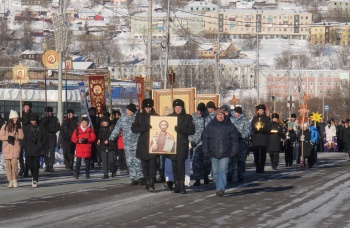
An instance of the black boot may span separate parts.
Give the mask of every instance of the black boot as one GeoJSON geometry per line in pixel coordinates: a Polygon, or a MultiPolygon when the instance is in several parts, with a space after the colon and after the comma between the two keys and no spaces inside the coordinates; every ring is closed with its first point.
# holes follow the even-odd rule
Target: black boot
{"type": "Polygon", "coordinates": [[[149,181],[149,192],[154,192],[155,189],[154,184],[155,183],[154,178],[151,178],[149,181]]]}
{"type": "Polygon", "coordinates": [[[180,193],[180,184],[181,186],[180,180],[176,180],[175,182],[175,186],[173,191],[175,192],[173,193],[180,193]]]}
{"type": "Polygon", "coordinates": [[[182,194],[186,194],[187,192],[186,191],[186,187],[184,183],[184,180],[181,180],[180,185],[180,193],[182,194]]]}
{"type": "Polygon", "coordinates": [[[171,181],[167,181],[166,184],[166,186],[165,186],[168,190],[173,191],[173,182],[171,181]]]}
{"type": "Polygon", "coordinates": [[[150,189],[149,190],[150,186],[150,180],[146,180],[145,191],[149,191],[150,189]]]}
{"type": "Polygon", "coordinates": [[[49,166],[49,172],[54,172],[53,163],[50,163],[49,166]]]}
{"type": "Polygon", "coordinates": [[[45,163],[45,167],[44,172],[49,172],[49,164],[47,163],[45,163]]]}

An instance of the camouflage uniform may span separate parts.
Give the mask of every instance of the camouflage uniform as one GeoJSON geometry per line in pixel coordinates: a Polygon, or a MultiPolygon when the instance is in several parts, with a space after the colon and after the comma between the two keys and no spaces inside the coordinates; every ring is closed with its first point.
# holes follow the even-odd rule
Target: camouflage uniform
{"type": "Polygon", "coordinates": [[[245,173],[246,169],[246,162],[248,145],[248,141],[250,136],[250,132],[251,124],[249,120],[242,114],[238,117],[233,116],[230,118],[232,122],[236,127],[239,132],[239,138],[240,140],[238,153],[236,158],[231,160],[230,159],[229,165],[228,176],[233,176],[237,165],[237,178],[243,180],[244,178],[245,173]]]}
{"type": "Polygon", "coordinates": [[[193,175],[195,180],[200,180],[202,177],[202,172],[205,177],[205,175],[209,175],[211,168],[211,163],[210,159],[204,159],[202,149],[202,134],[205,128],[211,120],[206,113],[202,118],[198,116],[197,112],[192,115],[193,121],[195,124],[195,134],[189,136],[190,143],[195,147],[193,148],[194,152],[192,161],[192,165],[193,175]]]}
{"type": "Polygon", "coordinates": [[[135,180],[136,181],[142,178],[143,177],[142,172],[141,163],[140,159],[136,158],[136,151],[139,134],[136,134],[131,131],[131,128],[135,115],[130,116],[126,115],[123,115],[119,120],[115,126],[110,136],[109,140],[110,140],[114,141],[118,136],[121,130],[122,132],[123,130],[123,140],[126,159],[126,161],[128,168],[131,180],[135,180]]]}

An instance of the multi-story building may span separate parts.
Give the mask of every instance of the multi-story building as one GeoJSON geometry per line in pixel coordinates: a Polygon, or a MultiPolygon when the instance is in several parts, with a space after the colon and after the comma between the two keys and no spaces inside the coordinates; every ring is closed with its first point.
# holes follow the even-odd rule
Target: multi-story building
{"type": "MultiPolygon", "coordinates": [[[[217,48],[217,43],[216,41],[212,43],[205,43],[199,46],[197,55],[199,59],[212,59],[216,58],[217,48]]],[[[231,42],[223,42],[225,43],[220,43],[220,59],[234,58],[237,57],[238,53],[238,50],[235,45],[231,42]]]]}
{"type": "Polygon", "coordinates": [[[217,13],[213,12],[209,12],[205,13],[205,36],[215,36],[218,32],[223,35],[224,38],[248,38],[254,36],[254,38],[258,32],[259,37],[268,39],[279,38],[289,38],[307,40],[309,33],[309,28],[312,21],[312,13],[290,10],[246,10],[231,9],[227,10],[224,10],[219,13],[219,21],[217,13]],[[218,20],[220,25],[218,27],[218,20]]]}
{"type": "Polygon", "coordinates": [[[192,1],[184,7],[184,11],[191,13],[199,14],[203,14],[206,12],[215,11],[213,12],[217,11],[217,5],[214,4],[206,1],[192,1]]]}
{"type": "MultiPolygon", "coordinates": [[[[183,36],[189,32],[195,35],[204,35],[204,17],[199,15],[178,11],[170,14],[171,20],[170,25],[170,33],[172,37],[179,36],[183,36]]],[[[131,33],[134,38],[143,38],[147,35],[148,27],[148,12],[143,12],[135,15],[131,17],[131,33]]],[[[152,38],[163,38],[165,34],[166,28],[166,22],[167,12],[158,12],[154,11],[152,14],[152,38]]]]}
{"type": "Polygon", "coordinates": [[[348,0],[329,0],[327,3],[327,7],[328,11],[334,11],[338,10],[346,12],[349,12],[350,10],[350,1],[348,0]]]}
{"type": "Polygon", "coordinates": [[[309,40],[311,45],[324,44],[330,43],[330,44],[342,46],[349,46],[350,44],[350,25],[347,24],[349,23],[334,23],[323,22],[325,23],[321,23],[315,24],[310,26],[310,36],[309,40]]]}
{"type": "Polygon", "coordinates": [[[260,78],[264,80],[263,86],[259,86],[261,91],[266,91],[266,97],[274,96],[278,99],[284,100],[288,97],[289,91],[289,87],[291,90],[291,94],[293,97],[297,97],[305,92],[310,98],[316,97],[320,97],[324,94],[327,96],[331,96],[334,91],[339,91],[343,86],[348,85],[349,77],[349,72],[344,70],[293,70],[289,72],[285,70],[260,70],[260,78]]]}
{"type": "Polygon", "coordinates": [[[28,6],[37,5],[44,6],[46,4],[50,2],[47,0],[21,0],[21,5],[24,6],[28,6]]]}

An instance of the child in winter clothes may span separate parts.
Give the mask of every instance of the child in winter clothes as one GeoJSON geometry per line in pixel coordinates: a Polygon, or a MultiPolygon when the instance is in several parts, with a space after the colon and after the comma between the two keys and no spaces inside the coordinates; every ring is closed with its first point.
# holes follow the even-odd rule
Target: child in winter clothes
{"type": "Polygon", "coordinates": [[[0,132],[0,138],[3,142],[2,149],[2,156],[6,163],[6,167],[7,177],[9,183],[8,187],[10,188],[14,187],[14,188],[18,187],[17,181],[18,169],[18,160],[20,152],[20,144],[19,140],[23,139],[24,136],[20,121],[18,121],[18,112],[11,110],[9,115],[9,119],[8,123],[2,126],[0,132]]]}
{"type": "Polygon", "coordinates": [[[88,127],[88,120],[86,117],[82,117],[79,125],[75,131],[73,133],[71,138],[72,142],[77,144],[76,147],[76,169],[74,175],[75,179],[79,179],[80,170],[81,164],[82,159],[84,158],[85,162],[85,168],[86,178],[90,178],[90,163],[91,153],[92,143],[96,140],[96,136],[93,130],[89,125],[88,127]]]}
{"type": "Polygon", "coordinates": [[[116,143],[113,141],[109,141],[109,137],[114,128],[114,124],[110,126],[110,120],[108,116],[104,116],[101,121],[101,125],[99,130],[99,134],[97,140],[97,147],[101,155],[102,163],[103,175],[102,179],[109,179],[108,172],[110,169],[112,173],[113,178],[116,174],[115,159],[117,158],[115,157],[116,143]]]}

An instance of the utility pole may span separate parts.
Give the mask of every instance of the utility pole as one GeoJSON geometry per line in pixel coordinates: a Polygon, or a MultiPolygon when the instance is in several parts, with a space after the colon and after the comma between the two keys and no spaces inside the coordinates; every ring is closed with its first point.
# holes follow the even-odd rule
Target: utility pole
{"type": "MultiPolygon", "coordinates": [[[[287,70],[288,76],[288,100],[289,98],[292,102],[291,86],[291,59],[290,42],[290,38],[288,38],[288,72],[287,70]]],[[[290,117],[291,116],[292,104],[291,102],[290,105],[290,106],[288,110],[288,117],[290,117]]]]}
{"type": "Polygon", "coordinates": [[[221,0],[217,1],[217,15],[218,19],[217,23],[217,43],[216,60],[216,69],[215,86],[216,86],[215,93],[218,94],[220,93],[220,29],[221,27],[220,22],[222,22],[221,18],[220,17],[220,1],[221,0]]]}
{"type": "Polygon", "coordinates": [[[260,103],[260,84],[259,86],[260,82],[259,67],[259,40],[258,31],[256,34],[256,42],[257,42],[256,44],[257,48],[256,63],[255,72],[256,80],[257,96],[257,105],[261,104],[260,103]]]}
{"type": "Polygon", "coordinates": [[[152,62],[151,58],[152,52],[152,0],[149,0],[148,3],[148,27],[147,44],[147,73],[146,78],[147,80],[151,80],[152,68],[152,62]]]}
{"type": "Polygon", "coordinates": [[[164,72],[165,70],[164,77],[164,89],[168,88],[167,87],[168,68],[169,57],[169,53],[170,37],[170,4],[170,0],[168,0],[167,3],[167,11],[166,28],[166,45],[165,62],[165,67],[164,72]]]}

